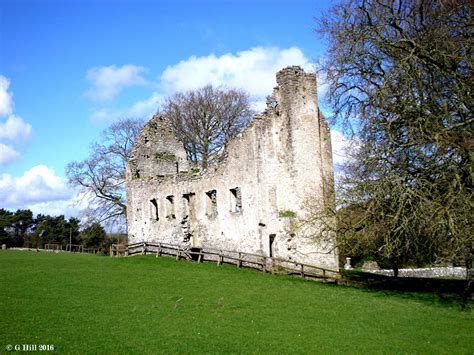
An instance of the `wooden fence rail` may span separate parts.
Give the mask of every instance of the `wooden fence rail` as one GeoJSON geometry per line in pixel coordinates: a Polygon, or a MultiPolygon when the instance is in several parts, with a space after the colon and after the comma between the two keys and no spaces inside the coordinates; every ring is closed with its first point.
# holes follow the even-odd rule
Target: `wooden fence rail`
{"type": "Polygon", "coordinates": [[[218,266],[224,263],[237,265],[237,267],[247,267],[256,268],[264,272],[292,274],[301,276],[326,280],[332,280],[339,279],[339,271],[333,270],[318,266],[297,262],[290,260],[243,252],[209,248],[193,248],[187,245],[181,245],[166,243],[159,243],[139,242],[128,244],[113,244],[110,249],[110,255],[115,256],[122,255],[127,256],[138,255],[155,254],[156,257],[164,255],[173,256],[176,260],[185,259],[191,259],[200,263],[204,261],[216,262],[218,266]]]}

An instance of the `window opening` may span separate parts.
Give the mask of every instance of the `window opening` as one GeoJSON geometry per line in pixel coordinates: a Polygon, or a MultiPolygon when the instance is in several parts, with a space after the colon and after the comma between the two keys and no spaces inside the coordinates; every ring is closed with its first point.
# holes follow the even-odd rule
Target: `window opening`
{"type": "Polygon", "coordinates": [[[166,197],[166,218],[170,220],[172,219],[176,219],[175,213],[174,200],[174,196],[172,195],[170,195],[166,197]]]}
{"type": "Polygon", "coordinates": [[[207,192],[206,191],[207,200],[206,211],[206,215],[210,218],[215,218],[217,215],[217,191],[215,190],[211,190],[207,192]]]}
{"type": "Polygon", "coordinates": [[[238,213],[242,212],[242,204],[241,191],[240,187],[238,187],[230,189],[231,195],[231,212],[235,212],[238,213]]]}
{"type": "Polygon", "coordinates": [[[269,255],[271,259],[274,255],[274,249],[273,251],[274,246],[274,242],[276,235],[277,234],[270,234],[269,237],[269,255]]]}
{"type": "Polygon", "coordinates": [[[150,219],[158,221],[159,219],[159,213],[157,200],[155,198],[150,200],[150,219]]]}
{"type": "Polygon", "coordinates": [[[182,194],[183,208],[183,214],[181,222],[181,226],[183,234],[183,242],[187,243],[190,241],[193,235],[193,232],[191,224],[191,220],[193,216],[191,215],[194,211],[193,210],[193,206],[191,206],[193,203],[193,197],[196,195],[193,193],[182,194]]]}

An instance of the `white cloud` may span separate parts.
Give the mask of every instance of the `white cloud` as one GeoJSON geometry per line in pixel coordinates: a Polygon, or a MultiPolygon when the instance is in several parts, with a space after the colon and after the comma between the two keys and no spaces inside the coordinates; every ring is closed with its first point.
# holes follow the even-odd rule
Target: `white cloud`
{"type": "Polygon", "coordinates": [[[275,73],[286,66],[298,65],[309,71],[313,69],[309,61],[298,47],[283,49],[275,47],[256,47],[249,50],[239,52],[236,54],[228,53],[218,57],[213,54],[203,57],[193,56],[172,66],[167,67],[160,78],[160,87],[166,96],[178,91],[193,90],[209,84],[216,86],[234,87],[246,90],[256,101],[260,101],[272,93],[272,89],[276,84],[275,73]]]}
{"type": "Polygon", "coordinates": [[[109,108],[105,107],[96,109],[92,111],[91,120],[96,123],[109,123],[121,118],[147,118],[153,115],[157,110],[160,104],[163,100],[164,96],[154,91],[151,96],[147,99],[135,102],[131,107],[119,108],[109,108]]]}
{"type": "Polygon", "coordinates": [[[14,177],[9,174],[0,174],[0,206],[7,208],[26,208],[31,205],[39,203],[45,203],[57,201],[65,201],[71,199],[75,192],[69,187],[64,179],[56,175],[53,170],[44,165],[37,165],[32,168],[19,177],[14,177]]]}
{"type": "Polygon", "coordinates": [[[96,68],[89,69],[86,75],[86,79],[91,82],[92,86],[86,93],[86,96],[93,100],[102,101],[110,100],[116,97],[124,88],[132,86],[142,85],[146,85],[146,81],[142,75],[145,70],[143,67],[132,65],[124,65],[120,67],[112,65],[113,66],[94,67],[96,68]]]}
{"type": "MultiPolygon", "coordinates": [[[[276,47],[256,47],[235,53],[227,53],[220,56],[213,54],[199,57],[193,56],[176,64],[167,67],[158,79],[157,88],[148,98],[137,102],[131,106],[122,108],[112,107],[100,107],[93,110],[90,119],[95,122],[111,122],[124,117],[148,117],[155,113],[165,98],[177,92],[197,89],[209,84],[219,86],[243,89],[250,94],[254,109],[262,111],[265,107],[265,98],[272,93],[272,89],[276,86],[275,74],[284,67],[298,65],[309,71],[314,71],[313,65],[298,47],[292,47],[284,49],[276,47]]],[[[86,95],[97,100],[107,100],[113,98],[126,86],[147,84],[142,75],[144,68],[133,65],[127,65],[122,67],[113,66],[90,69],[86,77],[93,85],[86,95]]]]}
{"type": "Polygon", "coordinates": [[[357,151],[360,145],[360,141],[355,137],[347,137],[340,131],[331,128],[331,138],[333,158],[333,162],[334,174],[336,185],[336,195],[338,192],[338,188],[341,181],[345,174],[343,167],[345,163],[350,163],[353,158],[353,153],[357,151]]]}
{"type": "Polygon", "coordinates": [[[10,85],[10,81],[5,77],[1,75],[0,76],[0,116],[6,116],[12,114],[13,110],[13,105],[12,96],[8,91],[8,89],[10,85]]]}
{"type": "Polygon", "coordinates": [[[101,109],[96,109],[92,111],[91,117],[91,121],[97,123],[106,123],[111,122],[118,119],[119,118],[116,114],[118,111],[114,109],[106,108],[99,108],[101,109]]]}
{"type": "Polygon", "coordinates": [[[0,75],[0,117],[7,117],[5,122],[0,121],[0,165],[6,165],[20,158],[20,154],[17,150],[19,144],[28,142],[31,136],[32,130],[31,125],[18,116],[13,114],[13,104],[12,95],[8,90],[10,85],[10,81],[2,75],[0,75]],[[4,140],[8,140],[13,143],[7,144],[1,141],[4,140]]]}
{"type": "Polygon", "coordinates": [[[342,166],[349,158],[348,153],[355,143],[350,139],[345,137],[343,133],[337,130],[333,129],[331,131],[331,140],[333,156],[333,163],[336,168],[342,166]]]}
{"type": "Polygon", "coordinates": [[[73,199],[69,200],[52,201],[35,203],[27,206],[27,209],[31,210],[35,215],[40,214],[54,216],[64,215],[67,218],[74,217],[80,219],[81,215],[81,211],[75,207],[75,204],[73,199]]]}
{"type": "Polygon", "coordinates": [[[42,214],[54,216],[64,215],[67,218],[74,217],[79,219],[83,222],[86,222],[85,212],[91,205],[92,198],[87,194],[71,190],[71,193],[69,197],[64,199],[43,201],[28,204],[26,208],[30,209],[35,214],[42,214]]]}
{"type": "Polygon", "coordinates": [[[31,135],[32,129],[31,125],[27,123],[20,117],[14,115],[10,115],[7,119],[5,123],[0,123],[0,139],[8,139],[12,141],[24,141],[22,142],[28,141],[31,135]]]}
{"type": "Polygon", "coordinates": [[[20,157],[20,155],[16,150],[9,146],[4,144],[0,143],[0,165],[6,165],[16,160],[20,157]]]}
{"type": "Polygon", "coordinates": [[[149,98],[137,102],[130,107],[121,109],[101,108],[94,111],[91,118],[96,122],[113,121],[120,117],[148,117],[155,113],[162,101],[167,97],[177,92],[197,89],[209,84],[219,86],[243,89],[249,93],[252,99],[254,109],[262,111],[265,107],[265,98],[272,93],[272,89],[276,84],[275,74],[282,68],[292,65],[299,65],[308,71],[314,70],[312,64],[299,48],[295,47],[283,49],[275,47],[256,47],[236,54],[229,53],[218,56],[211,54],[207,56],[199,57],[193,56],[174,65],[168,66],[159,78],[158,91],[153,92],[149,98]]]}
{"type": "Polygon", "coordinates": [[[165,97],[157,92],[153,92],[151,96],[144,100],[138,101],[131,106],[126,112],[126,117],[145,117],[149,116],[153,114],[157,111],[159,104],[163,102],[165,97]]]}
{"type": "Polygon", "coordinates": [[[35,214],[42,214],[54,216],[63,215],[67,218],[74,217],[81,219],[82,211],[88,207],[88,201],[81,198],[81,194],[74,189],[68,186],[64,178],[57,176],[53,170],[44,165],[37,165],[32,168],[19,177],[15,177],[9,174],[0,174],[0,207],[13,210],[18,209],[29,209],[35,214]]]}

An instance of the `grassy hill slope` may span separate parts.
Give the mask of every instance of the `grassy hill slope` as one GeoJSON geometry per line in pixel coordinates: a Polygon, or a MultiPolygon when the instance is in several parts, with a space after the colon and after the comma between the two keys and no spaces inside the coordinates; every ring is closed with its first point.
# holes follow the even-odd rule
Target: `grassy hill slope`
{"type": "Polygon", "coordinates": [[[52,344],[58,353],[212,353],[220,352],[259,353],[403,353],[451,354],[474,353],[474,316],[472,311],[460,311],[458,305],[441,303],[435,295],[395,293],[363,290],[347,287],[328,285],[291,277],[278,277],[247,269],[237,270],[235,266],[178,262],[171,258],[150,256],[126,258],[113,258],[90,255],[0,251],[0,353],[4,352],[7,344],[52,344]]]}

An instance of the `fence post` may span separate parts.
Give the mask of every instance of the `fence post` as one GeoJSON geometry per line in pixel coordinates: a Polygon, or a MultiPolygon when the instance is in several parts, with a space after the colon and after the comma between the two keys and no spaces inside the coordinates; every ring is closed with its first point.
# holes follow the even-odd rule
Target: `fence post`
{"type": "Polygon", "coordinates": [[[237,266],[239,269],[242,265],[241,254],[243,253],[239,252],[239,259],[237,265],[237,266]]]}
{"type": "Polygon", "coordinates": [[[304,265],[302,264],[300,264],[301,269],[300,273],[303,278],[304,276],[304,265]]]}

